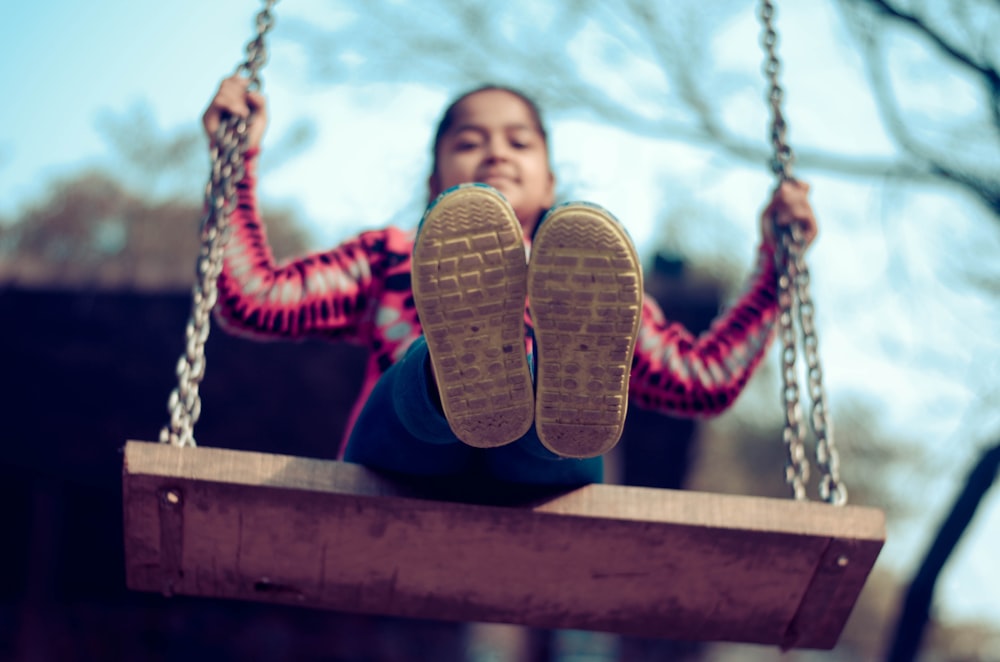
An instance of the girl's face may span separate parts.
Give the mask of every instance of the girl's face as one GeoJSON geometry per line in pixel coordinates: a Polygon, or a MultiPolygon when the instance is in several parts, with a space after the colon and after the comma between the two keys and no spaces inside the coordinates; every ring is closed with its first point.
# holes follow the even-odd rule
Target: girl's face
{"type": "Polygon", "coordinates": [[[541,214],[553,205],[555,180],[549,166],[547,145],[533,114],[527,105],[515,95],[503,90],[484,90],[473,94],[461,101],[456,110],[455,120],[442,137],[437,148],[437,168],[428,181],[431,200],[443,191],[460,183],[479,182],[491,185],[505,196],[515,211],[527,236],[531,233],[541,214]]]}

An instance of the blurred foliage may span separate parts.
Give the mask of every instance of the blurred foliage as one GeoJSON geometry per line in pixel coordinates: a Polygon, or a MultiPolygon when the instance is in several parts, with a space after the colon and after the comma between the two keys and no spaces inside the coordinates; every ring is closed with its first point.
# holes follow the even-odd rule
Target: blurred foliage
{"type": "MultiPolygon", "coordinates": [[[[38,273],[30,279],[66,285],[94,282],[173,286],[195,282],[195,260],[200,247],[200,224],[204,210],[202,199],[209,169],[206,142],[201,133],[193,130],[165,131],[158,126],[149,107],[140,103],[121,114],[104,113],[96,124],[113,152],[111,167],[81,171],[50,183],[46,194],[19,212],[18,217],[0,222],[0,258],[14,273],[38,273]]],[[[280,257],[303,253],[308,245],[308,234],[289,209],[263,208],[273,252],[280,257]]],[[[293,156],[312,140],[311,124],[301,121],[276,143],[279,158],[293,156]]]]}
{"type": "MultiPolygon", "coordinates": [[[[25,210],[14,222],[0,225],[0,260],[44,267],[48,272],[48,281],[68,285],[78,281],[103,280],[102,275],[114,273],[112,280],[129,282],[131,274],[146,273],[168,285],[194,281],[194,266],[200,243],[199,227],[202,211],[200,203],[188,200],[155,201],[128,189],[115,175],[99,171],[86,171],[52,184],[46,197],[25,210]]],[[[290,212],[270,209],[266,212],[270,240],[277,255],[289,255],[304,250],[307,238],[290,212]]]]}

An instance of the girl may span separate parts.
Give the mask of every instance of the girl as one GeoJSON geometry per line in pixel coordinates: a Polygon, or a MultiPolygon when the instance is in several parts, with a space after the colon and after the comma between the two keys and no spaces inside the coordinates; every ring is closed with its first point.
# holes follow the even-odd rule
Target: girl
{"type": "Polygon", "coordinates": [[[370,350],[364,381],[339,453],[344,459],[387,471],[438,476],[482,472],[501,481],[547,484],[579,484],[602,480],[602,456],[620,437],[628,402],[674,415],[703,416],[719,413],[735,400],[766,352],[777,311],[771,218],[784,225],[799,223],[808,246],[818,231],[804,183],[786,182],[777,189],[761,216],[762,237],[755,270],[744,295],[699,338],[666,319],[656,303],[643,295],[641,270],[633,245],[616,219],[598,206],[576,203],[554,207],[555,178],[550,166],[546,131],[535,103],[509,88],[486,87],[464,94],[448,107],[436,131],[428,187],[430,206],[416,232],[393,228],[364,232],[333,249],[276,266],[256,211],[255,164],[266,122],[266,103],[261,94],[247,91],[246,79],[225,79],[202,119],[211,140],[224,113],[250,117],[246,175],[240,184],[219,286],[218,320],[228,331],[263,339],[319,338],[360,343],[370,350]]]}

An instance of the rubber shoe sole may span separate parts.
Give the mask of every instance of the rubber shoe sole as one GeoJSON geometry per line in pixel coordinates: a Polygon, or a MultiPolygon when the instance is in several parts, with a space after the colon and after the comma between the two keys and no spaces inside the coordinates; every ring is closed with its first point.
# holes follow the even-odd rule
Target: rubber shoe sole
{"type": "Polygon", "coordinates": [[[536,341],[537,372],[535,426],[542,444],[558,456],[587,459],[608,452],[619,442],[624,426],[628,401],[628,383],[642,307],[642,272],[636,251],[624,228],[607,211],[595,206],[576,203],[554,209],[539,227],[532,245],[528,274],[528,297],[536,341]]]}
{"type": "Polygon", "coordinates": [[[521,438],[533,424],[533,389],[525,351],[526,258],[522,230],[514,212],[501,194],[486,185],[462,185],[442,194],[428,210],[420,226],[413,253],[412,286],[416,306],[428,347],[443,410],[453,432],[462,442],[480,449],[501,446],[521,438]]]}

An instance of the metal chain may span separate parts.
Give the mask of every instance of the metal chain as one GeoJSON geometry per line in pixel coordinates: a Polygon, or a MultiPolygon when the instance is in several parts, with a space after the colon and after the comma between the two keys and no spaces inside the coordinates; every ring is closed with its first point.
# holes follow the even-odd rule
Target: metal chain
{"type": "MultiPolygon", "coordinates": [[[[816,441],[816,459],[820,471],[819,494],[822,500],[835,505],[846,505],[848,496],[846,487],[839,475],[839,454],[835,446],[832,419],[828,419],[825,390],[823,384],[823,373],[819,355],[818,337],[814,323],[815,308],[810,295],[810,274],[800,247],[793,254],[796,275],[795,280],[799,323],[802,334],[803,352],[806,363],[809,394],[812,405],[810,412],[810,422],[816,441]]],[[[801,247],[801,239],[796,240],[801,247]]]]}
{"type": "MultiPolygon", "coordinates": [[[[206,362],[204,350],[211,326],[211,313],[218,297],[217,280],[221,272],[226,241],[228,237],[229,217],[236,205],[236,185],[244,176],[244,155],[246,148],[248,119],[233,116],[224,118],[215,134],[211,155],[211,171],[205,194],[205,212],[200,226],[201,245],[196,264],[196,281],[193,287],[191,313],[185,330],[186,346],[175,368],[179,383],[168,398],[169,424],[161,429],[159,442],[179,446],[196,446],[193,429],[201,414],[200,383],[204,377],[206,362]]],[[[259,71],[268,58],[264,37],[274,24],[271,11],[277,0],[264,0],[264,7],[256,16],[256,35],[246,46],[246,60],[237,67],[236,74],[243,74],[249,79],[251,89],[260,89],[259,71]]]]}
{"type": "MultiPolygon", "coordinates": [[[[827,420],[827,410],[814,318],[814,307],[809,290],[810,276],[804,256],[804,240],[799,226],[779,227],[775,224],[776,245],[775,261],[778,272],[779,332],[782,349],[782,394],[785,418],[783,439],[787,452],[785,475],[795,499],[805,500],[810,467],[804,449],[802,420],[796,362],[798,354],[795,326],[796,319],[802,334],[803,354],[807,368],[808,391],[811,402],[810,424],[817,441],[816,456],[821,475],[819,489],[821,499],[835,505],[844,505],[847,501],[847,488],[839,478],[839,456],[834,445],[832,426],[827,420]]],[[[763,29],[761,39],[765,54],[763,69],[769,85],[768,97],[771,113],[772,170],[778,179],[778,186],[792,178],[791,166],[795,156],[786,140],[787,127],[782,111],[784,93],[779,81],[781,66],[776,50],[778,38],[774,25],[775,6],[772,0],[761,0],[760,17],[763,29]]]]}

